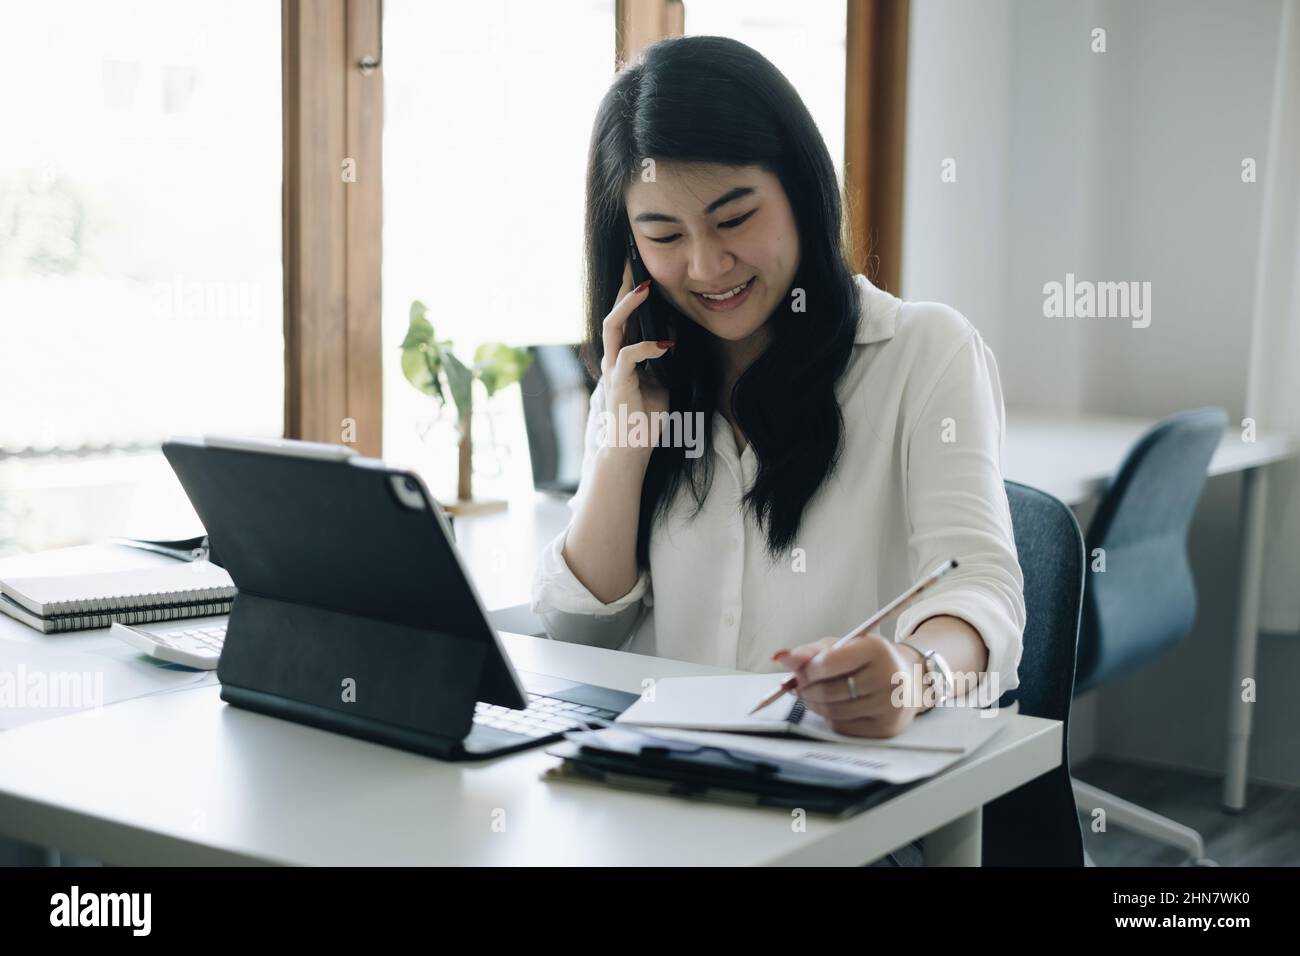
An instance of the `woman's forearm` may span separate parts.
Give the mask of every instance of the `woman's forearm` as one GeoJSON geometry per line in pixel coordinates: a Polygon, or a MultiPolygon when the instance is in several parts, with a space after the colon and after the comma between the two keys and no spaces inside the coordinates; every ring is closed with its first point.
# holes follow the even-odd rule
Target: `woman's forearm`
{"type": "Polygon", "coordinates": [[[603,447],[598,451],[587,496],[572,520],[564,545],[563,557],[573,574],[602,603],[611,603],[629,592],[637,581],[636,546],[641,493],[651,450],[632,447],[603,447]]]}
{"type": "MultiPolygon", "coordinates": [[[[984,674],[988,664],[988,650],[979,632],[963,619],[948,615],[936,615],[925,620],[903,643],[915,651],[919,648],[924,651],[934,650],[943,657],[954,674],[984,674]]],[[[920,660],[922,655],[918,652],[916,656],[920,660]]]]}

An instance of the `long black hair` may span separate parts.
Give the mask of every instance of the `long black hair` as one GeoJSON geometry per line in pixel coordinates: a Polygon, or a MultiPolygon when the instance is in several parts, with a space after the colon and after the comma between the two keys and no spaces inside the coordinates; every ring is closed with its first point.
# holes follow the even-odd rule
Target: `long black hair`
{"type": "MultiPolygon", "coordinates": [[[[767,349],[737,378],[730,395],[732,413],[754,451],[758,465],[753,485],[742,500],[766,534],[768,557],[774,561],[793,545],[806,505],[832,474],[842,450],[843,420],[835,389],[849,361],[856,332],[858,298],[845,252],[841,199],[834,167],[822,136],[796,90],[774,65],[752,48],[723,36],[694,36],[661,40],[618,73],[598,107],[589,148],[585,228],[587,339],[584,355],[595,378],[603,352],[602,323],[615,302],[622,280],[628,224],[624,191],[642,170],[642,159],[760,167],[777,177],[786,193],[798,226],[800,260],[793,282],[769,320],[767,349]],[[791,312],[794,289],[804,290],[803,311],[791,312]]],[[[714,336],[659,296],[655,303],[675,329],[669,411],[703,412],[703,455],[690,459],[683,448],[661,445],[653,450],[643,484],[637,542],[637,566],[648,567],[651,525],[668,509],[685,477],[700,511],[712,482],[712,428],[723,375],[714,336]]]]}

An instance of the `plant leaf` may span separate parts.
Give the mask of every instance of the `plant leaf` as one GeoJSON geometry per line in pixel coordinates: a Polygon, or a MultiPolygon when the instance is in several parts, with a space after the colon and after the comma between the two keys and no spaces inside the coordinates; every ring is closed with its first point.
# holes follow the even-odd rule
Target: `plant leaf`
{"type": "Polygon", "coordinates": [[[524,349],[513,348],[500,343],[485,343],[476,350],[474,358],[475,363],[474,367],[483,382],[489,397],[520,380],[532,361],[532,356],[524,349]]]}
{"type": "Polygon", "coordinates": [[[403,374],[412,385],[423,393],[437,398],[440,404],[444,404],[445,400],[438,372],[436,351],[418,345],[414,347],[402,349],[401,366],[403,374]]]}
{"type": "Polygon", "coordinates": [[[404,350],[421,344],[432,344],[435,340],[433,327],[425,315],[426,308],[419,300],[412,302],[410,318],[407,334],[400,347],[404,350]]]}
{"type": "Polygon", "coordinates": [[[442,367],[433,328],[427,317],[427,308],[419,299],[411,303],[408,331],[401,345],[401,368],[406,379],[421,392],[434,397],[443,405],[445,401],[441,379],[442,367]]]}
{"type": "Polygon", "coordinates": [[[449,349],[438,345],[436,348],[440,356],[452,397],[457,409],[459,420],[463,420],[472,413],[472,372],[449,349]]]}

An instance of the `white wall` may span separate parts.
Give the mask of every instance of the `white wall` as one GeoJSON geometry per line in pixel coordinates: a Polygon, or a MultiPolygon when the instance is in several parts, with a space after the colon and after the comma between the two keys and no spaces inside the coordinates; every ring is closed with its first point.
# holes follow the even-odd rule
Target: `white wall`
{"type": "MultiPolygon", "coordinates": [[[[1241,183],[1241,158],[1265,156],[1281,8],[1279,0],[1145,0],[1140,4],[1113,0],[912,0],[903,280],[903,297],[947,301],[976,323],[997,355],[1008,404],[1158,417],[1185,408],[1221,404],[1234,422],[1244,415],[1262,186],[1241,183]],[[1152,323],[1144,330],[1118,319],[1048,319],[1043,316],[1043,283],[1064,280],[1067,272],[1098,281],[1149,281],[1152,285],[1152,323]],[[957,159],[958,182],[940,183],[940,161],[957,159]],[[1090,51],[1092,28],[1106,29],[1107,53],[1090,51]]],[[[1075,756],[1096,750],[1128,758],[1221,772],[1229,653],[1236,602],[1237,478],[1210,481],[1190,541],[1201,605],[1195,630],[1183,646],[1132,677],[1091,695],[1076,707],[1075,756]]],[[[1251,776],[1300,786],[1300,698],[1284,689],[1300,676],[1300,639],[1264,637],[1251,776]]]]}
{"type": "Polygon", "coordinates": [[[1006,167],[1010,144],[1008,130],[1010,95],[1010,0],[990,0],[982,3],[914,2],[911,7],[911,37],[907,115],[902,292],[909,299],[945,302],[962,311],[978,325],[990,344],[996,348],[998,325],[1004,310],[1003,274],[1007,234],[1006,167]],[[940,182],[941,163],[947,158],[956,159],[956,183],[940,182]]]}

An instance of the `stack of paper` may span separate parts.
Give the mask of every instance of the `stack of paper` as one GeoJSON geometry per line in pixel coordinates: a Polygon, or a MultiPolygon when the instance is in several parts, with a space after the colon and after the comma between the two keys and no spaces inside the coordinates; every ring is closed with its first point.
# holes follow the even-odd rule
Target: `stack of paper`
{"type": "Polygon", "coordinates": [[[937,774],[991,740],[1005,725],[998,711],[954,706],[939,707],[919,716],[902,733],[890,738],[868,738],[835,733],[822,717],[800,705],[788,694],[751,717],[746,714],[786,677],[780,674],[663,678],[617,719],[618,725],[655,728],[656,735],[727,748],[734,751],[797,760],[833,767],[855,775],[903,784],[937,774]]]}

